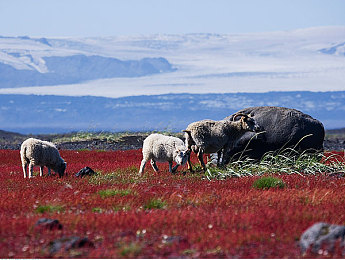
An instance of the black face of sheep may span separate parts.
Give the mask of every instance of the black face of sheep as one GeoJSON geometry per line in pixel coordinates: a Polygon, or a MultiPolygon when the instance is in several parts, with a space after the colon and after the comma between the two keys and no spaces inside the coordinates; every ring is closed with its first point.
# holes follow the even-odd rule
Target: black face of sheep
{"type": "Polygon", "coordinates": [[[322,123],[308,115],[294,109],[279,107],[264,107],[252,107],[241,110],[224,119],[234,121],[240,120],[238,115],[244,114],[249,116],[255,120],[255,124],[258,126],[256,131],[260,133],[247,132],[243,136],[237,143],[234,149],[230,152],[234,159],[239,159],[235,154],[240,154],[246,147],[245,155],[253,159],[260,159],[266,152],[278,150],[282,148],[292,147],[299,151],[318,151],[323,150],[323,143],[325,132],[322,123]],[[247,145],[250,140],[249,146],[247,145]]]}
{"type": "Polygon", "coordinates": [[[66,162],[61,163],[57,168],[56,171],[59,175],[59,177],[63,177],[64,175],[65,170],[66,168],[66,164],[67,166],[66,162]]]}

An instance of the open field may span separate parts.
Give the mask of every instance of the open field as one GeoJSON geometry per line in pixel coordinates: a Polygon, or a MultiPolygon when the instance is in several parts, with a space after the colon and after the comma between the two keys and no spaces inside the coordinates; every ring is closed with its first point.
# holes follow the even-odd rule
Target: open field
{"type": "MultiPolygon", "coordinates": [[[[154,173],[149,164],[143,177],[137,174],[141,159],[141,150],[115,151],[60,150],[61,155],[67,162],[67,176],[61,179],[56,176],[24,179],[18,150],[0,150],[1,159],[0,164],[0,258],[46,258],[50,257],[85,258],[255,258],[290,258],[313,257],[327,258],[331,255],[301,255],[298,245],[298,241],[303,231],[316,222],[322,221],[341,225],[345,225],[345,178],[340,175],[312,174],[308,175],[288,174],[275,175],[283,180],[285,187],[265,190],[254,188],[252,183],[260,177],[229,178],[224,180],[209,180],[202,174],[184,174],[186,167],[182,168],[176,176],[167,172],[167,164],[158,164],[162,172],[154,173]],[[34,224],[41,218],[57,219],[63,227],[59,229],[40,228],[34,224]],[[86,165],[100,174],[78,178],[73,175],[86,165]],[[88,239],[72,245],[65,242],[74,236],[88,239]]],[[[338,152],[338,159],[345,161],[344,152],[338,152]]],[[[34,168],[37,175],[40,168],[34,168]]],[[[194,156],[192,162],[196,161],[194,156]]]]}

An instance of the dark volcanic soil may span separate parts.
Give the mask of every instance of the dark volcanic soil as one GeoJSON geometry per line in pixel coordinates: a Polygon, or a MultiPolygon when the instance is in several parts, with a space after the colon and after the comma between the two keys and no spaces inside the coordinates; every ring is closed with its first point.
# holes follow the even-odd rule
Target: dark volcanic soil
{"type": "MultiPolygon", "coordinates": [[[[72,142],[70,141],[57,144],[57,148],[64,150],[78,150],[82,149],[97,150],[122,150],[137,149],[142,148],[142,143],[146,136],[141,134],[135,134],[131,135],[122,136],[118,141],[110,141],[98,139],[89,140],[85,141],[72,142]]],[[[19,150],[22,142],[28,138],[31,137],[37,138],[42,140],[51,141],[55,138],[62,137],[67,137],[72,136],[72,134],[42,135],[24,135],[16,133],[8,132],[0,130],[0,149],[6,149],[19,150]]]]}
{"type": "MultiPolygon", "coordinates": [[[[82,149],[95,150],[122,150],[137,149],[142,148],[143,141],[147,135],[133,133],[132,135],[127,135],[123,136],[116,141],[111,141],[96,139],[86,141],[72,142],[65,142],[57,144],[57,148],[65,150],[78,150],[82,149]]],[[[53,138],[69,136],[73,134],[49,135],[24,135],[16,133],[4,131],[0,130],[0,149],[6,149],[19,150],[22,142],[26,139],[30,137],[34,137],[43,140],[52,141],[53,138]]],[[[341,129],[333,130],[326,131],[326,137],[324,142],[324,146],[325,150],[334,151],[340,151],[345,150],[345,128],[341,129]]]]}
{"type": "Polygon", "coordinates": [[[131,136],[126,136],[122,137],[119,141],[109,142],[104,140],[96,139],[89,141],[71,142],[67,142],[59,144],[58,147],[59,149],[72,150],[86,149],[95,150],[124,150],[137,149],[142,148],[143,140],[144,140],[146,136],[136,135],[129,135],[131,136]]]}

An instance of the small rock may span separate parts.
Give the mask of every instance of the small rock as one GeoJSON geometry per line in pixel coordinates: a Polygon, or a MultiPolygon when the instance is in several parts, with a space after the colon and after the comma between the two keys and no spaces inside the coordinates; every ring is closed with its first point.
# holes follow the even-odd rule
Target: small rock
{"type": "Polygon", "coordinates": [[[93,242],[91,241],[86,237],[82,238],[75,236],[71,236],[73,237],[65,237],[51,241],[48,245],[48,249],[51,256],[52,255],[63,249],[66,251],[68,251],[72,249],[84,248],[85,247],[93,248],[94,246],[93,242]]]}
{"type": "Polygon", "coordinates": [[[93,175],[97,174],[96,173],[95,171],[90,168],[91,167],[85,166],[87,167],[82,168],[79,172],[74,175],[77,177],[82,177],[88,175],[88,176],[93,175]]]}
{"type": "Polygon", "coordinates": [[[66,190],[67,189],[73,189],[73,186],[67,183],[65,185],[66,190]]]}
{"type": "Polygon", "coordinates": [[[345,172],[332,172],[334,173],[330,173],[328,176],[328,177],[332,177],[341,178],[345,177],[345,172]]]}
{"type": "Polygon", "coordinates": [[[56,229],[61,230],[63,226],[62,225],[57,219],[40,218],[36,223],[35,226],[36,228],[54,230],[56,229]]]}
{"type": "MultiPolygon", "coordinates": [[[[343,249],[345,245],[344,239],[345,235],[345,226],[328,224],[328,223],[319,222],[315,224],[306,230],[301,236],[299,243],[301,250],[304,255],[309,248],[312,253],[318,254],[321,249],[325,248],[328,252],[333,253],[335,248],[336,241],[340,241],[340,245],[343,249]]],[[[345,251],[344,248],[342,254],[345,255],[345,251]]]]}

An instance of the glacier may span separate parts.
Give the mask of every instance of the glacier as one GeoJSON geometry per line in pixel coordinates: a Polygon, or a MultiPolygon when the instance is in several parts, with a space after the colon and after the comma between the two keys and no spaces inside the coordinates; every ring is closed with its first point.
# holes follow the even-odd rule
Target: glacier
{"type": "Polygon", "coordinates": [[[0,37],[0,79],[8,73],[13,73],[12,84],[10,79],[0,81],[0,94],[38,94],[80,96],[85,95],[111,97],[115,98],[136,95],[152,95],[172,93],[221,93],[287,91],[340,91],[345,89],[345,46],[345,27],[318,27],[289,31],[240,34],[224,34],[147,35],[79,38],[56,38],[0,37]],[[118,71],[112,64],[118,61],[137,61],[137,69],[127,73],[118,71]],[[21,77],[21,73],[34,73],[43,77],[36,76],[23,84],[15,84],[21,77]],[[57,70],[54,77],[48,80],[43,76],[57,70]],[[63,74],[72,79],[63,82],[63,74]],[[149,63],[142,62],[146,59],[152,59],[149,63]],[[9,66],[14,69],[9,72],[9,68],[3,66],[9,66]],[[77,69],[79,64],[83,69],[77,69]],[[155,69],[151,70],[152,65],[155,69]]]}
{"type": "Polygon", "coordinates": [[[170,35],[165,34],[99,37],[32,38],[27,36],[13,37],[0,36],[0,123],[2,129],[30,132],[80,130],[101,130],[106,129],[114,131],[141,130],[160,130],[168,128],[179,131],[189,122],[205,118],[220,119],[244,107],[262,105],[272,105],[292,107],[307,113],[322,121],[327,129],[344,127],[345,81],[345,27],[317,27],[289,31],[237,34],[192,34],[170,35]],[[27,110],[26,116],[20,114],[27,110]]]}

